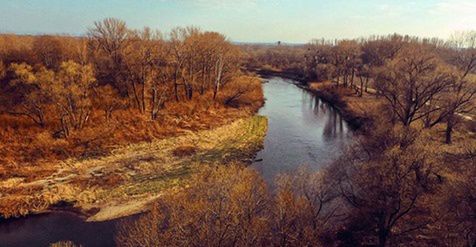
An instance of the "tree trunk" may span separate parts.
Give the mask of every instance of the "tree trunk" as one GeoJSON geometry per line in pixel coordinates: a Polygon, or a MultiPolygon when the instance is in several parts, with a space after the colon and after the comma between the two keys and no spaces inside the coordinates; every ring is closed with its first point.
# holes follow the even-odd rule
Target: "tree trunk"
{"type": "Polygon", "coordinates": [[[355,72],[354,68],[352,68],[352,72],[351,77],[350,87],[352,88],[354,85],[355,72]]]}
{"type": "Polygon", "coordinates": [[[387,227],[380,225],[382,223],[382,221],[379,225],[378,230],[378,237],[379,241],[378,246],[381,247],[385,247],[389,236],[390,231],[387,228],[387,227]]]}
{"type": "Polygon", "coordinates": [[[385,247],[386,245],[387,239],[387,235],[389,235],[385,232],[379,232],[379,242],[378,246],[381,247],[385,247]]]}
{"type": "Polygon", "coordinates": [[[364,85],[363,86],[364,82],[363,78],[364,77],[360,76],[360,97],[364,96],[363,95],[364,85]]]}
{"type": "Polygon", "coordinates": [[[136,84],[134,81],[132,84],[134,97],[137,107],[141,112],[142,114],[142,109],[140,101],[137,90],[136,84]]]}
{"type": "Polygon", "coordinates": [[[178,74],[178,68],[176,68],[174,74],[174,90],[175,98],[177,102],[179,101],[178,90],[178,84],[177,80],[178,74]]]}
{"type": "Polygon", "coordinates": [[[145,80],[144,80],[142,88],[141,97],[141,102],[142,100],[141,105],[142,103],[141,107],[141,111],[143,114],[146,113],[147,109],[146,104],[146,84],[145,80]]]}
{"type": "Polygon", "coordinates": [[[451,144],[452,142],[452,133],[454,125],[454,113],[450,113],[447,119],[447,124],[445,134],[445,143],[447,144],[451,144]]]}
{"type": "Polygon", "coordinates": [[[157,103],[157,90],[158,89],[154,88],[152,93],[151,106],[151,119],[154,120],[156,119],[157,111],[156,105],[157,103]]]}
{"type": "Polygon", "coordinates": [[[217,73],[217,75],[215,83],[213,99],[216,99],[217,96],[220,88],[221,80],[223,69],[223,63],[222,58],[219,58],[217,61],[216,69],[217,73]]]}

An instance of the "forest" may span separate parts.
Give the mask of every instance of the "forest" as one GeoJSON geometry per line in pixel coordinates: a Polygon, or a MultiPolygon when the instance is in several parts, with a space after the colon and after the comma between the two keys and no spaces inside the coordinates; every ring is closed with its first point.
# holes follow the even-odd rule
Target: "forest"
{"type": "Polygon", "coordinates": [[[1,125],[0,174],[5,177],[32,171],[21,171],[25,166],[36,165],[75,156],[88,157],[106,154],[114,145],[147,140],[173,135],[184,131],[210,128],[256,111],[262,102],[258,81],[241,70],[242,51],[219,33],[202,31],[197,28],[176,28],[165,38],[160,32],[146,28],[142,30],[130,30],[123,21],[111,18],[95,23],[88,32],[87,37],[1,35],[0,70],[1,81],[0,110],[1,125]]]}
{"type": "Polygon", "coordinates": [[[205,246],[474,246],[476,242],[476,182],[476,142],[474,118],[476,103],[476,32],[456,33],[449,41],[394,35],[354,40],[317,40],[305,45],[243,45],[242,49],[250,55],[246,59],[246,68],[264,75],[279,75],[301,81],[304,86],[324,99],[338,106],[347,118],[358,125],[358,138],[337,161],[316,173],[303,167],[290,174],[283,174],[276,179],[274,188],[269,187],[258,174],[245,168],[206,170],[193,177],[196,186],[167,198],[161,198],[149,214],[132,223],[128,222],[121,226],[117,242],[120,246],[154,245],[187,246],[197,244],[205,246]]]}
{"type": "MultiPolygon", "coordinates": [[[[263,120],[253,116],[264,103],[261,77],[278,76],[299,80],[304,88],[337,107],[349,123],[356,126],[354,141],[347,146],[339,159],[318,171],[310,171],[303,166],[288,174],[280,174],[271,186],[241,157],[230,156],[217,158],[207,166],[203,155],[198,157],[199,166],[171,190],[154,197],[149,210],[134,220],[126,219],[118,223],[116,241],[117,246],[470,246],[476,245],[476,31],[455,33],[450,40],[428,39],[394,34],[350,40],[316,40],[303,45],[234,44],[220,33],[204,31],[196,27],[177,28],[166,34],[147,28],[132,31],[122,20],[110,18],[93,23],[85,37],[0,35],[0,153],[0,214],[5,218],[29,214],[66,200],[31,194],[47,191],[47,186],[28,183],[58,174],[58,164],[69,164],[67,160],[75,159],[81,162],[117,154],[115,148],[135,143],[148,143],[193,132],[210,136],[214,129],[231,123],[230,128],[214,133],[220,136],[243,134],[245,140],[216,138],[217,142],[246,143],[242,146],[229,148],[233,154],[242,151],[246,157],[258,152],[264,133],[263,120]],[[248,122],[235,122],[252,117],[248,122]],[[248,136],[247,129],[255,131],[248,136]]],[[[114,174],[98,181],[90,179],[72,180],[74,186],[112,189],[135,180],[117,175],[117,169],[114,174]]],[[[200,155],[199,138],[193,143],[170,150],[176,157],[200,155]]],[[[170,148],[172,141],[154,150],[158,152],[170,148]]],[[[158,192],[166,191],[161,183],[158,192]]],[[[165,160],[146,162],[160,164],[165,160]]]]}

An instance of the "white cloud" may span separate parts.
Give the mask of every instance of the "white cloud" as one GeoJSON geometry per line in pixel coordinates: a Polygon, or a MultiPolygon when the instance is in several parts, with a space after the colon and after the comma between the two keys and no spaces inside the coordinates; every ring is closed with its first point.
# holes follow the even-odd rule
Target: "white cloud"
{"type": "Polygon", "coordinates": [[[434,7],[430,10],[434,13],[439,14],[450,14],[457,18],[461,15],[475,15],[476,13],[476,1],[472,0],[442,0],[434,5],[434,7]]]}
{"type": "MultiPolygon", "coordinates": [[[[275,3],[280,0],[180,0],[178,1],[182,4],[192,5],[196,7],[203,8],[216,8],[221,9],[225,8],[229,9],[236,8],[250,8],[254,7],[260,2],[271,3],[275,3]]],[[[164,1],[175,1],[173,0],[161,0],[164,1]]]]}
{"type": "Polygon", "coordinates": [[[469,30],[476,30],[476,1],[472,0],[442,0],[434,5],[432,9],[430,9],[430,13],[436,17],[445,19],[446,27],[449,33],[456,31],[469,30]]]}

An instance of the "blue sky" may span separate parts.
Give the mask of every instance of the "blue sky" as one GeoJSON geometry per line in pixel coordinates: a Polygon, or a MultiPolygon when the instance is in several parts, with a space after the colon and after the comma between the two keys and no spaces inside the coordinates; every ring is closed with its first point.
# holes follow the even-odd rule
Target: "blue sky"
{"type": "Polygon", "coordinates": [[[314,38],[352,38],[378,34],[395,33],[445,38],[455,31],[476,29],[476,0],[335,0],[331,1],[317,0],[114,0],[0,0],[0,32],[28,34],[48,33],[82,35],[96,21],[108,17],[115,17],[125,20],[132,29],[147,26],[167,32],[173,27],[194,25],[203,29],[221,32],[234,41],[259,42],[274,42],[279,40],[286,42],[307,42],[314,38]]]}

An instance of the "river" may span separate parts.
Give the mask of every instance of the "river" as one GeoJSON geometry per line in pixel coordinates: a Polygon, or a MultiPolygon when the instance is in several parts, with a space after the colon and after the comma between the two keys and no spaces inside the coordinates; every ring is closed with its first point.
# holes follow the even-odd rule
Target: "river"
{"type": "Polygon", "coordinates": [[[258,153],[253,167],[261,173],[265,180],[271,183],[279,173],[289,172],[303,165],[312,170],[316,170],[332,162],[340,155],[344,145],[348,144],[353,135],[350,127],[341,116],[338,110],[331,105],[305,90],[293,85],[298,82],[277,77],[271,77],[263,86],[266,103],[260,110],[259,114],[268,117],[268,130],[263,149],[258,153]]]}
{"type": "MultiPolygon", "coordinates": [[[[267,182],[272,183],[277,174],[294,170],[301,165],[305,165],[311,169],[317,170],[333,161],[339,156],[344,145],[350,142],[352,136],[352,132],[337,110],[310,93],[294,85],[294,81],[275,77],[267,79],[267,83],[263,84],[266,101],[265,106],[260,109],[259,114],[267,117],[269,126],[263,149],[257,155],[256,160],[261,160],[254,163],[252,167],[260,172],[267,182]]],[[[86,247],[103,246],[114,246],[115,221],[111,221],[95,223],[84,222],[82,218],[70,213],[51,213],[47,214],[30,216],[24,218],[7,220],[0,223],[0,247],[26,247],[45,246],[63,240],[69,240],[86,247]]]]}

